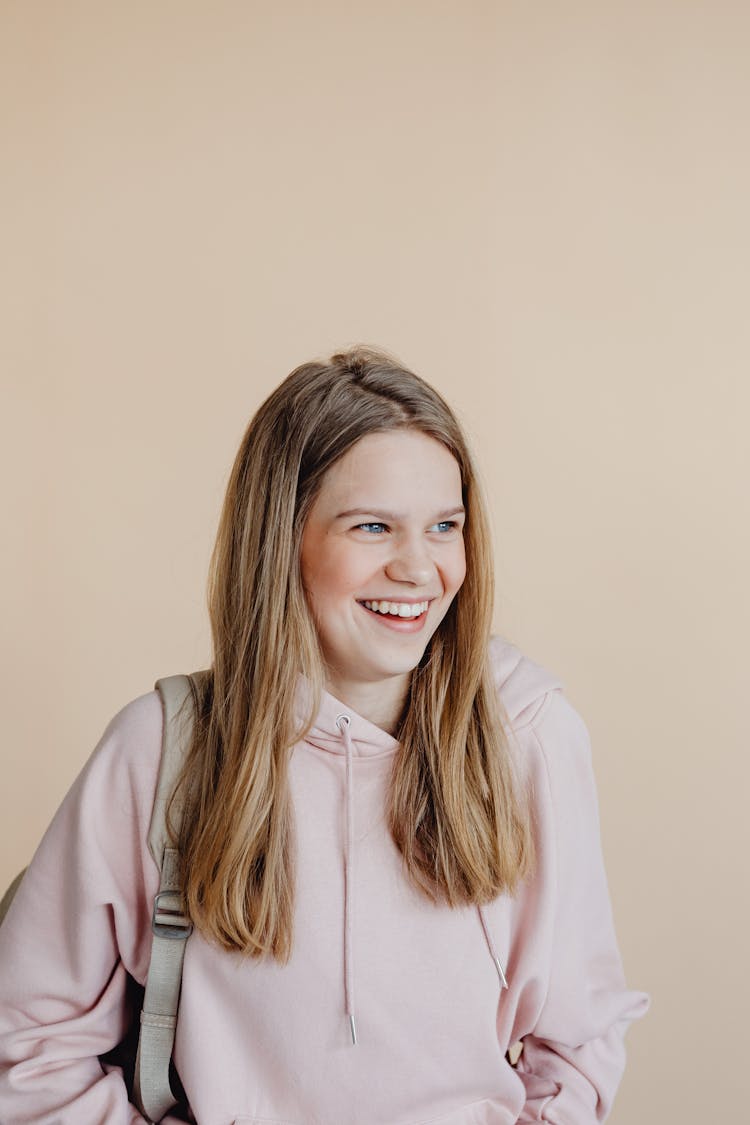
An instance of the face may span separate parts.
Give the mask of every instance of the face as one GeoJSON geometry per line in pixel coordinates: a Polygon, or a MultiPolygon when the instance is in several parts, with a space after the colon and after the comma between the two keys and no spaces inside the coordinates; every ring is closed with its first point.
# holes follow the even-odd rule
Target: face
{"type": "Polygon", "coordinates": [[[410,671],[415,668],[464,580],[466,569],[463,535],[464,520],[460,468],[452,454],[437,440],[418,431],[400,430],[370,434],[363,438],[327,471],[306,522],[301,545],[301,574],[328,670],[328,689],[338,698],[353,703],[369,687],[387,688],[392,698],[404,693],[410,671]]]}

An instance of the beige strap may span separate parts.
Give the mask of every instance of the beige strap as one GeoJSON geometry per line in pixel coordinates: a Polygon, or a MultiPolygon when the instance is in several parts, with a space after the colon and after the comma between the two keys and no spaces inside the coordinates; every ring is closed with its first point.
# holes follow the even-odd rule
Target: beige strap
{"type": "MultiPolygon", "coordinates": [[[[157,681],[156,687],[161,696],[164,715],[161,762],[148,838],[149,849],[161,873],[159,892],[155,896],[152,920],[152,949],[144,996],[135,1071],[134,1101],[149,1122],[158,1122],[177,1101],[170,1086],[169,1071],[175,1036],[185,947],[193,926],[184,912],[179,877],[179,854],[170,841],[166,824],[166,807],[189,747],[194,718],[195,687],[189,676],[173,676],[157,681]]],[[[177,827],[181,810],[175,806],[173,820],[177,827]]]]}
{"type": "MultiPolygon", "coordinates": [[[[171,843],[166,826],[166,807],[182,767],[192,734],[195,712],[196,682],[201,673],[194,676],[178,675],[159,679],[155,685],[161,697],[163,712],[163,728],[161,760],[148,836],[148,845],[157,867],[161,870],[164,851],[171,843]]],[[[175,827],[179,826],[181,809],[176,803],[172,811],[175,827]]]]}

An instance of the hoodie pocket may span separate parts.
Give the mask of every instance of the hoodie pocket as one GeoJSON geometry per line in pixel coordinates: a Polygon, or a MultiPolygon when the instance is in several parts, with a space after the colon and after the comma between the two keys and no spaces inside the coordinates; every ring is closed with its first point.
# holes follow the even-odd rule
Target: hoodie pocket
{"type": "Polygon", "coordinates": [[[232,1125],[295,1125],[295,1123],[290,1122],[279,1119],[242,1117],[233,1119],[232,1125]]]}
{"type": "Polygon", "coordinates": [[[250,1117],[244,1116],[233,1119],[232,1125],[300,1125],[300,1123],[289,1121],[285,1119],[262,1117],[250,1117]]]}
{"type": "Polygon", "coordinates": [[[495,1099],[483,1099],[455,1109],[446,1114],[412,1123],[415,1125],[516,1125],[519,1116],[509,1109],[507,1105],[495,1099]]]}
{"type": "MultiPolygon", "coordinates": [[[[409,1123],[409,1125],[516,1125],[518,1118],[506,1105],[495,1099],[484,1099],[454,1109],[446,1114],[409,1123]]],[[[294,1123],[274,1118],[240,1117],[233,1120],[233,1125],[297,1125],[294,1123]]]]}

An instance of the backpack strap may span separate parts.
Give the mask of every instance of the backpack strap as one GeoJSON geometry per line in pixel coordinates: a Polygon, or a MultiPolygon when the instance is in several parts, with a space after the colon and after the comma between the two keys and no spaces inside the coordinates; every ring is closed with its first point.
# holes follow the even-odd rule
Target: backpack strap
{"type": "MultiPolygon", "coordinates": [[[[159,890],[154,900],[152,920],[152,947],[140,1020],[140,1032],[136,1059],[133,1097],[136,1104],[149,1122],[158,1122],[177,1101],[170,1084],[170,1065],[175,1035],[186,940],[192,931],[192,924],[184,912],[180,883],[179,853],[170,841],[166,820],[166,808],[189,747],[194,723],[198,673],[193,676],[173,676],[158,680],[155,686],[161,697],[164,718],[160,767],[148,837],[149,849],[161,874],[159,890]]],[[[176,802],[173,806],[173,822],[178,825],[181,809],[176,802]]]]}

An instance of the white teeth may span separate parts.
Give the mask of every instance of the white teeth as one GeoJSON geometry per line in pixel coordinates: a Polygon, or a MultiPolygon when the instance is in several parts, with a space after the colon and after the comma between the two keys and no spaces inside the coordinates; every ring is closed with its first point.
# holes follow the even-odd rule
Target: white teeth
{"type": "Polygon", "coordinates": [[[426,601],[414,604],[383,601],[365,601],[363,604],[370,609],[385,615],[390,615],[397,616],[401,618],[409,618],[418,617],[428,609],[428,602],[426,601]]]}

